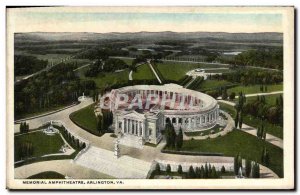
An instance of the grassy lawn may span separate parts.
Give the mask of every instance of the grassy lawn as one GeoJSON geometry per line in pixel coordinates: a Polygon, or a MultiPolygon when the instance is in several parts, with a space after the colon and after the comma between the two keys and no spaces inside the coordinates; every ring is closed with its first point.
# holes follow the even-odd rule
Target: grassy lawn
{"type": "Polygon", "coordinates": [[[275,172],[279,177],[283,177],[283,150],[280,148],[269,143],[259,139],[247,133],[237,130],[233,131],[224,136],[212,139],[200,140],[191,140],[183,142],[182,150],[186,151],[205,152],[215,152],[222,153],[226,156],[235,157],[239,152],[243,158],[252,160],[261,163],[261,154],[265,145],[270,155],[270,164],[269,168],[275,172]]]}
{"type": "Polygon", "coordinates": [[[225,73],[232,72],[235,70],[229,69],[212,69],[214,70],[210,69],[212,70],[205,70],[205,73],[225,73]]]}
{"type": "Polygon", "coordinates": [[[48,154],[59,153],[59,150],[64,143],[64,142],[58,133],[52,136],[45,135],[43,132],[39,131],[37,132],[29,133],[17,136],[16,135],[14,139],[15,157],[15,161],[17,161],[21,160],[19,157],[19,149],[20,145],[24,143],[32,143],[33,151],[33,157],[39,157],[48,154]]]}
{"type": "Polygon", "coordinates": [[[219,87],[226,86],[234,84],[230,82],[225,80],[206,80],[202,82],[198,88],[198,90],[203,91],[205,91],[211,89],[218,89],[219,87]]]}
{"type": "MultiPolygon", "coordinates": [[[[263,121],[264,127],[264,128],[267,132],[268,133],[279,138],[283,139],[283,127],[269,123],[268,121],[263,121]]],[[[250,115],[245,115],[243,118],[243,123],[244,123],[250,126],[257,128],[261,126],[261,120],[250,115]]],[[[218,103],[220,106],[220,108],[228,113],[234,118],[235,118],[235,114],[236,112],[234,107],[224,103],[218,102],[218,103]]],[[[248,97],[247,100],[248,102],[248,97]]]]}
{"type": "MultiPolygon", "coordinates": [[[[263,96],[265,97],[266,104],[271,105],[276,105],[276,98],[277,98],[281,95],[279,94],[275,94],[273,95],[267,95],[263,96]]],[[[246,99],[247,103],[253,102],[257,100],[257,97],[255,96],[251,97],[247,97],[246,99]]],[[[233,101],[236,102],[238,101],[238,98],[237,98],[233,101]]],[[[281,94],[282,96],[284,95],[282,94],[281,94]]]]}
{"type": "Polygon", "coordinates": [[[238,86],[231,88],[227,90],[228,94],[232,93],[230,92],[235,92],[237,94],[242,91],[242,92],[246,94],[261,93],[266,93],[276,91],[282,91],[283,89],[283,84],[275,84],[273,85],[267,85],[267,91],[265,92],[261,92],[260,89],[260,85],[243,86],[238,86]]]}
{"type": "Polygon", "coordinates": [[[98,131],[97,130],[97,119],[94,113],[94,104],[93,104],[91,105],[90,105],[77,111],[70,114],[70,119],[76,124],[82,128],[93,134],[98,135],[100,135],[98,131]]]}
{"type": "Polygon", "coordinates": [[[133,80],[151,80],[156,79],[156,78],[154,74],[150,68],[148,64],[144,64],[138,67],[136,72],[132,72],[134,73],[132,74],[133,80]]]}
{"type": "Polygon", "coordinates": [[[109,86],[118,83],[127,83],[129,78],[129,71],[127,70],[120,72],[119,72],[100,73],[97,77],[85,77],[85,75],[84,75],[87,69],[89,69],[89,67],[85,67],[76,71],[80,78],[80,79],[85,80],[94,80],[96,84],[97,87],[101,89],[106,88],[104,87],[109,86]]]}
{"type": "Polygon", "coordinates": [[[65,176],[59,173],[52,171],[45,171],[47,172],[42,172],[31,176],[26,179],[65,179],[65,176]]]}
{"type": "Polygon", "coordinates": [[[163,76],[165,80],[178,80],[182,78],[186,73],[187,72],[193,69],[200,68],[219,68],[224,66],[218,65],[205,64],[195,63],[187,63],[169,62],[165,62],[163,63],[158,63],[157,65],[158,69],[161,73],[163,76]]]}

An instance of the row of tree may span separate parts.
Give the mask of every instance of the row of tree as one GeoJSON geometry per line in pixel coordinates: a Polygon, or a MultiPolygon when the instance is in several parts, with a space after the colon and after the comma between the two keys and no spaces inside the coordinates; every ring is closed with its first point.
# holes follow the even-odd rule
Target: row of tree
{"type": "MultiPolygon", "coordinates": [[[[246,159],[245,162],[245,167],[244,176],[248,177],[249,178],[259,178],[260,176],[260,171],[259,164],[256,162],[252,161],[248,159],[246,159]]],[[[234,158],[234,171],[235,175],[239,175],[240,174],[239,172],[241,168],[241,171],[243,167],[242,158],[240,154],[237,154],[234,158]]]]}
{"type": "Polygon", "coordinates": [[[263,70],[257,71],[257,69],[238,69],[231,72],[221,74],[223,75],[216,74],[218,75],[213,75],[212,78],[218,80],[225,80],[229,81],[233,83],[239,83],[246,86],[249,85],[260,84],[258,85],[278,84],[283,82],[283,73],[280,71],[273,71],[263,70]]]}
{"type": "Polygon", "coordinates": [[[71,134],[65,127],[62,127],[62,131],[60,131],[64,138],[74,149],[79,150],[84,149],[86,146],[85,142],[82,142],[71,134]]]}
{"type": "Polygon", "coordinates": [[[262,120],[266,120],[270,123],[274,124],[283,125],[283,99],[282,95],[280,95],[276,98],[276,102],[275,105],[271,105],[270,103],[266,102],[265,96],[257,96],[257,98],[255,101],[249,102],[244,106],[244,111],[249,114],[253,116],[262,120]]]}
{"type": "Polygon", "coordinates": [[[20,133],[28,133],[29,129],[29,124],[25,122],[21,122],[20,125],[20,133]]]}
{"type": "Polygon", "coordinates": [[[15,104],[15,118],[17,119],[21,117],[26,114],[47,110],[55,107],[67,105],[73,102],[77,101],[78,97],[82,95],[84,91],[86,95],[91,90],[95,90],[96,86],[94,81],[88,80],[81,81],[77,75],[72,71],[77,67],[74,63],[68,64],[62,63],[46,71],[41,73],[21,82],[16,83],[14,87],[15,93],[14,92],[15,104]]]}
{"type": "MultiPolygon", "coordinates": [[[[197,167],[196,166],[195,170],[193,166],[190,166],[188,171],[187,172],[183,172],[182,166],[178,164],[177,173],[181,175],[185,175],[188,178],[194,179],[195,178],[202,179],[215,178],[219,178],[220,176],[216,170],[216,168],[210,164],[207,164],[206,162],[205,166],[197,167]]],[[[161,172],[160,166],[157,162],[155,169],[155,173],[159,175],[161,172]]],[[[170,164],[167,164],[166,169],[166,173],[168,174],[172,173],[170,164]]],[[[223,165],[222,169],[224,168],[223,173],[225,173],[225,168],[223,165]]]]}

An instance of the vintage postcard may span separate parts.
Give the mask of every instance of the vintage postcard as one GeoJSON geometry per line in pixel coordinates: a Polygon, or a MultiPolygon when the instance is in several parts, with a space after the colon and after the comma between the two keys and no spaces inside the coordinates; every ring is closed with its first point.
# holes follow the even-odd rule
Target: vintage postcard
{"type": "Polygon", "coordinates": [[[294,189],[295,168],[294,159],[294,7],[21,7],[7,8],[7,158],[7,189],[202,189],[294,189]]]}

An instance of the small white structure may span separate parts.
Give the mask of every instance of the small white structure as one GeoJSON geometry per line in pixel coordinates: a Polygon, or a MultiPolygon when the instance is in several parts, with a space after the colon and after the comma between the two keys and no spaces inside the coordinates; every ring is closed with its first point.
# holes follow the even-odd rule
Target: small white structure
{"type": "Polygon", "coordinates": [[[52,125],[52,121],[51,121],[49,126],[45,129],[42,131],[47,135],[56,135],[54,134],[59,133],[59,130],[53,127],[52,125]]]}
{"type": "Polygon", "coordinates": [[[85,101],[85,97],[83,92],[83,95],[78,98],[78,101],[85,101]]]}
{"type": "Polygon", "coordinates": [[[238,176],[237,174],[236,178],[243,179],[244,177],[242,171],[242,167],[240,167],[238,172],[238,176]]]}

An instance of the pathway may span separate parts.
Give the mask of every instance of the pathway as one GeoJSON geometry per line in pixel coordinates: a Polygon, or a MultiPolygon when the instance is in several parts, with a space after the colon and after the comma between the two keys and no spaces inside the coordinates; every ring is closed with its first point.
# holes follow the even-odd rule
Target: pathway
{"type": "Polygon", "coordinates": [[[150,61],[151,60],[147,60],[147,62],[152,71],[156,77],[160,84],[162,84],[162,82],[158,75],[154,69],[150,61]]]}
{"type": "Polygon", "coordinates": [[[192,80],[185,85],[184,88],[187,88],[190,84],[194,82],[197,77],[193,77],[192,80]]]}
{"type": "MultiPolygon", "coordinates": [[[[272,144],[281,148],[283,148],[283,141],[282,139],[267,133],[266,136],[266,141],[272,144]]],[[[257,136],[257,128],[255,128],[243,123],[242,125],[242,129],[241,130],[254,136],[257,136]]],[[[278,94],[282,93],[282,91],[277,91],[277,92],[263,93],[251,94],[247,94],[246,97],[250,97],[259,95],[259,96],[263,95],[267,95],[278,94]]],[[[231,106],[235,106],[235,104],[236,103],[225,100],[218,100],[218,102],[221,102],[227,104],[231,106]]]]}
{"type": "MultiPolygon", "coordinates": [[[[266,141],[272,144],[281,148],[283,148],[283,140],[279,138],[267,133],[266,136],[266,141]]],[[[257,129],[248,125],[244,124],[242,124],[242,128],[241,130],[250,134],[254,136],[257,136],[257,129]]]]}

